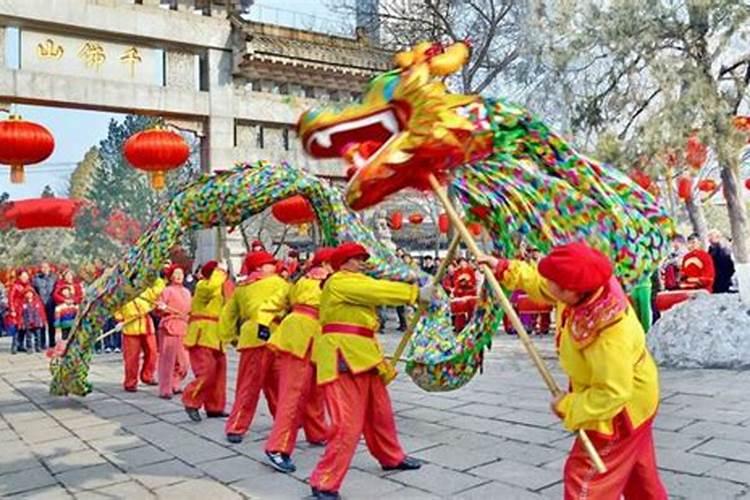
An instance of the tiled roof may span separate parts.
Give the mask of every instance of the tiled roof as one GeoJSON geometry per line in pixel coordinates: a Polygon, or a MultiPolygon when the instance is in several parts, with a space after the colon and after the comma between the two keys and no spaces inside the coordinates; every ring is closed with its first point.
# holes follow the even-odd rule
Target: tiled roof
{"type": "Polygon", "coordinates": [[[311,67],[326,71],[349,73],[365,73],[372,74],[388,70],[392,65],[392,53],[369,45],[362,41],[325,35],[287,28],[283,28],[257,23],[245,22],[241,28],[246,37],[243,59],[243,65],[257,61],[296,66],[311,67]]]}

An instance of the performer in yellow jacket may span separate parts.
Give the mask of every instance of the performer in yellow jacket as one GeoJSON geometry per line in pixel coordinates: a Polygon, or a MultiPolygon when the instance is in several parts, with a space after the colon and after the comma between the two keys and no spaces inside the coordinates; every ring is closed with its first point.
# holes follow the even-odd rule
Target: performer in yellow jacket
{"type": "Polygon", "coordinates": [[[223,342],[237,341],[237,349],[240,353],[234,404],[225,427],[228,442],[239,443],[250,426],[256,410],[261,390],[265,396],[272,416],[276,413],[277,381],[274,352],[265,345],[285,314],[288,306],[289,283],[276,274],[276,261],[272,255],[264,251],[248,253],[243,266],[249,275],[245,281],[239,283],[232,296],[222,310],[220,321],[220,337],[223,342]]]}
{"type": "Polygon", "coordinates": [[[645,343],[645,334],[637,316],[613,273],[613,268],[607,257],[583,243],[572,243],[557,247],[535,267],[522,261],[509,261],[487,256],[483,260],[493,266],[501,283],[510,290],[522,289],[536,302],[548,303],[556,306],[557,329],[556,342],[560,363],[570,380],[570,391],[552,402],[552,409],[562,420],[565,428],[571,431],[586,429],[607,468],[604,474],[597,473],[579,440],[574,443],[564,469],[564,490],[566,499],[614,500],[623,497],[634,500],[667,499],[667,493],[658,476],[652,432],[652,425],[659,401],[658,371],[645,343]]]}
{"type": "Polygon", "coordinates": [[[155,307],[158,298],[165,287],[165,282],[159,277],[150,288],[115,312],[115,320],[119,322],[117,328],[121,329],[123,337],[124,379],[123,385],[125,391],[133,392],[137,390],[139,366],[141,353],[143,351],[143,362],[140,372],[141,381],[148,385],[159,385],[155,380],[155,373],[158,354],[154,324],[150,314],[155,307]]]}
{"type": "Polygon", "coordinates": [[[311,360],[312,344],[320,334],[319,311],[322,283],[332,271],[330,260],[333,248],[321,248],[315,253],[308,270],[292,287],[289,294],[291,309],[271,338],[268,346],[277,351],[277,361],[279,365],[279,397],[276,417],[265,448],[270,464],[279,471],[287,473],[297,470],[290,457],[295,447],[297,435],[300,425],[304,428],[308,442],[315,444],[324,444],[328,435],[322,401],[315,380],[315,367],[311,360]]]}
{"type": "Polygon", "coordinates": [[[209,261],[201,267],[201,278],[196,287],[191,307],[187,334],[183,343],[189,349],[190,363],[196,378],[184,389],[182,400],[188,416],[194,421],[201,421],[200,408],[204,407],[208,418],[217,418],[229,416],[224,412],[226,401],[226,380],[227,364],[224,346],[219,337],[218,324],[224,301],[223,287],[227,279],[227,273],[225,264],[220,265],[215,261],[209,261]]]}
{"type": "Polygon", "coordinates": [[[388,378],[393,369],[384,358],[383,350],[375,335],[379,328],[376,307],[413,304],[418,300],[427,301],[434,291],[432,285],[419,289],[418,285],[374,279],[363,274],[369,254],[361,245],[349,242],[338,246],[330,261],[336,272],[325,282],[321,298],[320,315],[322,334],[314,342],[313,359],[316,364],[318,384],[322,384],[327,407],[331,418],[331,435],[325,451],[310,478],[314,496],[318,498],[339,498],[338,491],[347,472],[360,438],[363,433],[369,450],[385,470],[407,470],[420,468],[420,462],[406,456],[398,440],[394,417],[384,378],[388,378]]]}

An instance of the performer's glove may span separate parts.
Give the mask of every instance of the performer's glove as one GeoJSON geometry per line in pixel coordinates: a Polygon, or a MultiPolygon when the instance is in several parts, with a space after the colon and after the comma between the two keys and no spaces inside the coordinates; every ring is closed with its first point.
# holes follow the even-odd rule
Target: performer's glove
{"type": "Polygon", "coordinates": [[[432,299],[435,295],[435,286],[432,284],[428,284],[423,286],[419,289],[419,302],[426,304],[431,303],[432,299]]]}
{"type": "Polygon", "coordinates": [[[124,324],[125,323],[121,322],[116,324],[114,329],[116,332],[120,332],[123,330],[124,324]]]}
{"type": "Polygon", "coordinates": [[[227,272],[228,268],[228,264],[227,264],[226,260],[222,260],[217,266],[217,268],[223,270],[221,271],[227,272]]]}

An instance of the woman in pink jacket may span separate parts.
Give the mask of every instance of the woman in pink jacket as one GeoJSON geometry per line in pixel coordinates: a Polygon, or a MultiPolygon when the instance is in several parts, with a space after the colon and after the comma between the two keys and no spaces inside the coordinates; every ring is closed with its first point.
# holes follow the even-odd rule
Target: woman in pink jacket
{"type": "Polygon", "coordinates": [[[187,332],[188,320],[191,304],[191,294],[183,285],[184,279],[184,271],[176,265],[170,265],[165,272],[169,284],[162,292],[158,300],[157,308],[162,316],[159,326],[158,333],[160,337],[160,349],[158,366],[159,394],[162,399],[171,399],[173,395],[181,393],[180,385],[187,375],[189,368],[189,358],[186,350],[183,345],[183,339],[187,332]]]}

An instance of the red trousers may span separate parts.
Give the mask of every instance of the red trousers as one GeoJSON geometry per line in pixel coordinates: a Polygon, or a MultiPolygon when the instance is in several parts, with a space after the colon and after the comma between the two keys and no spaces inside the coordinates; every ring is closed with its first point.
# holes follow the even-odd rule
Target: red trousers
{"type": "Polygon", "coordinates": [[[157,361],[157,348],[155,335],[151,334],[145,335],[122,335],[124,366],[125,375],[123,385],[126,390],[134,390],[137,386],[141,352],[143,352],[143,363],[140,370],[140,377],[142,382],[146,383],[153,382],[154,378],[157,361]]]}
{"type": "Polygon", "coordinates": [[[331,419],[331,435],[324,453],[311,476],[309,485],[323,491],[338,491],[348,470],[360,438],[363,433],[368,448],[371,453],[382,466],[391,467],[396,466],[404,460],[405,454],[398,440],[395,422],[390,400],[385,384],[374,369],[361,374],[341,373],[336,380],[323,386],[326,405],[331,419]]]}
{"type": "Polygon", "coordinates": [[[326,426],[322,399],[319,395],[315,381],[315,366],[310,362],[309,355],[301,359],[289,353],[284,352],[278,355],[277,360],[279,367],[279,396],[276,416],[271,433],[265,446],[266,451],[283,453],[291,455],[295,447],[298,431],[301,425],[309,442],[325,442],[328,437],[328,430],[326,426]]]}
{"type": "Polygon", "coordinates": [[[225,427],[226,434],[236,434],[245,435],[253,420],[259,399],[261,390],[264,394],[271,414],[275,417],[278,387],[275,358],[275,353],[265,346],[241,349],[235,392],[235,401],[225,427]]]}
{"type": "Polygon", "coordinates": [[[182,382],[186,377],[189,370],[189,359],[188,354],[183,344],[183,338],[179,336],[170,335],[163,331],[159,331],[160,339],[160,348],[158,366],[159,392],[161,396],[171,396],[179,391],[182,382]]]}
{"type": "Polygon", "coordinates": [[[204,407],[206,412],[219,413],[224,412],[226,401],[226,381],[227,363],[225,353],[219,350],[201,346],[194,346],[189,348],[190,364],[195,376],[194,380],[184,389],[182,400],[185,407],[197,409],[204,407]]]}
{"type": "MultiPolygon", "coordinates": [[[[649,420],[634,431],[623,433],[623,437],[616,437],[611,440],[603,440],[592,433],[588,433],[608,470],[603,474],[597,473],[579,439],[576,440],[564,467],[564,500],[584,499],[591,500],[619,500],[623,495],[626,500],[667,500],[668,495],[659,477],[657,469],[651,424],[649,420]]],[[[616,418],[616,428],[624,420],[621,415],[616,418]]]]}

